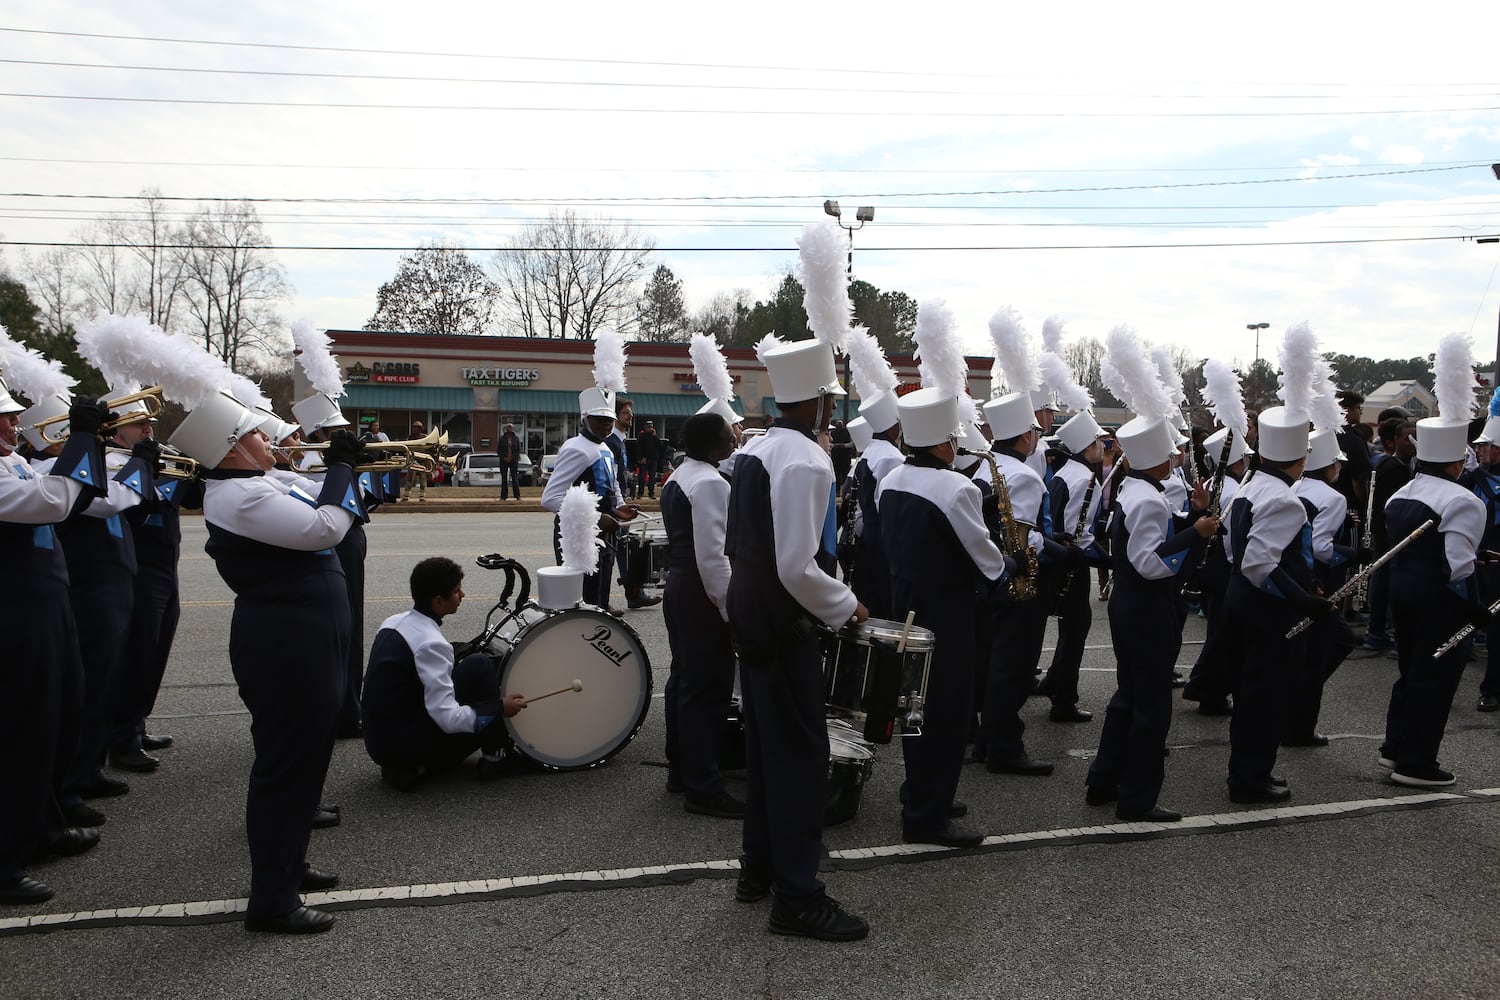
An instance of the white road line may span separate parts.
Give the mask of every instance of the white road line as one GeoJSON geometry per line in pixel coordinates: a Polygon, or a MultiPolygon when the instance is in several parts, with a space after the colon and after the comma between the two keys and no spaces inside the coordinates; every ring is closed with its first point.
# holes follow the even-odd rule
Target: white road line
{"type": "MultiPolygon", "coordinates": [[[[932,845],[899,844],[831,851],[828,855],[837,868],[855,870],[888,864],[1012,850],[1195,835],[1435,806],[1477,802],[1476,796],[1500,798],[1500,789],[1483,789],[1462,793],[1430,793],[1311,804],[1185,817],[1180,823],[1117,823],[990,836],[979,849],[963,851],[932,845]]],[[[583,889],[678,883],[702,877],[727,878],[740,869],[737,859],[722,859],[662,865],[343,890],[303,894],[307,905],[337,909],[495,899],[583,889]]],[[[241,899],[209,900],[0,918],[0,936],[51,931],[142,924],[192,924],[240,919],[249,900],[241,899]]]]}

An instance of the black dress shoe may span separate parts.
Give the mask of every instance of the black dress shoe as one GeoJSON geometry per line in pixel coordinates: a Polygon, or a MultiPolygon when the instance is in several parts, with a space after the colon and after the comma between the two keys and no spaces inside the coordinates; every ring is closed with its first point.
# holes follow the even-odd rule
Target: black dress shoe
{"type": "Polygon", "coordinates": [[[773,904],[768,926],[772,933],[784,935],[800,936],[829,941],[849,941],[863,939],[868,933],[868,925],[862,918],[846,912],[835,900],[826,897],[817,904],[801,911],[791,911],[783,908],[779,902],[773,904]]]}
{"type": "Polygon", "coordinates": [[[359,720],[354,722],[340,726],[335,733],[336,739],[342,740],[362,738],[363,732],[362,724],[359,720]]]}
{"type": "Polygon", "coordinates": [[[1233,711],[1228,698],[1215,698],[1211,699],[1200,700],[1197,711],[1200,715],[1215,717],[1224,716],[1232,716],[1233,711]]]}
{"type": "Polygon", "coordinates": [[[967,815],[969,811],[967,804],[961,801],[954,800],[950,805],[947,811],[947,815],[949,819],[955,819],[963,817],[967,815]]]}
{"type": "Polygon", "coordinates": [[[1091,712],[1079,709],[1075,706],[1053,706],[1049,713],[1050,721],[1058,723],[1083,723],[1091,721],[1093,717],[1091,712]]]}
{"type": "Polygon", "coordinates": [[[339,875],[332,873],[327,873],[308,867],[304,872],[299,884],[299,890],[304,891],[322,891],[331,889],[337,886],[340,880],[339,875]]]}
{"type": "Polygon", "coordinates": [[[22,875],[14,879],[0,881],[0,903],[21,905],[41,903],[50,900],[54,894],[52,889],[44,883],[29,876],[22,875]]]}
{"type": "Polygon", "coordinates": [[[1102,806],[1118,800],[1119,796],[1118,786],[1106,786],[1086,785],[1085,802],[1091,806],[1102,806]]]}
{"type": "Polygon", "coordinates": [[[313,829],[319,829],[335,827],[341,823],[341,817],[339,813],[329,811],[319,807],[314,814],[311,825],[313,829]]]}
{"type": "Polygon", "coordinates": [[[1016,757],[987,761],[986,768],[990,773],[1002,774],[1012,774],[1028,776],[1051,776],[1055,770],[1052,762],[1033,759],[1026,755],[1016,757]]]}
{"type": "Polygon", "coordinates": [[[1229,794],[1231,801],[1240,804],[1282,804],[1291,798],[1290,789],[1284,785],[1278,786],[1268,780],[1265,784],[1257,786],[1239,787],[1231,787],[1229,794]]]}
{"type": "Polygon", "coordinates": [[[1188,682],[1186,677],[1179,671],[1174,671],[1172,677],[1172,688],[1177,689],[1185,687],[1188,682]]]}
{"type": "Polygon", "coordinates": [[[159,759],[147,753],[142,749],[131,749],[126,751],[110,752],[109,757],[109,764],[115,768],[138,773],[146,773],[156,770],[160,765],[159,759]]]}
{"type": "Polygon", "coordinates": [[[318,806],[319,810],[341,815],[341,806],[336,803],[320,802],[318,806]]]}
{"type": "Polygon", "coordinates": [[[1116,808],[1116,819],[1123,822],[1142,822],[1165,823],[1178,822],[1183,818],[1181,813],[1155,806],[1145,810],[1133,810],[1122,808],[1116,808]]]}
{"type": "Polygon", "coordinates": [[[735,896],[736,902],[747,903],[759,902],[770,894],[774,877],[770,872],[753,869],[742,869],[736,884],[735,896]]]}
{"type": "Polygon", "coordinates": [[[1314,732],[1307,734],[1285,737],[1279,742],[1282,747],[1323,747],[1329,745],[1330,741],[1329,737],[1320,733],[1314,732]]]}
{"type": "Polygon", "coordinates": [[[157,735],[148,733],[142,737],[141,745],[144,750],[151,751],[155,751],[165,749],[172,746],[174,741],[172,736],[168,735],[157,735]]]}
{"type": "Polygon", "coordinates": [[[1482,693],[1476,706],[1478,711],[1485,712],[1492,712],[1500,710],[1500,696],[1482,693]]]}
{"type": "Polygon", "coordinates": [[[61,811],[70,825],[77,827],[95,827],[102,826],[106,821],[105,815],[92,807],[80,802],[75,804],[61,806],[61,811]]]}
{"type": "Polygon", "coordinates": [[[680,779],[669,775],[666,782],[666,791],[670,794],[684,794],[685,788],[680,779]]]}
{"type": "Polygon", "coordinates": [[[938,831],[926,832],[903,827],[903,841],[912,844],[928,844],[954,848],[973,848],[981,845],[985,835],[979,832],[968,830],[950,822],[946,827],[938,831]]]}
{"type": "Polygon", "coordinates": [[[683,806],[685,811],[692,814],[731,819],[743,819],[746,811],[745,803],[722,789],[717,795],[707,799],[701,799],[685,795],[683,806]]]}
{"type": "Polygon", "coordinates": [[[323,932],[330,929],[335,919],[333,914],[305,906],[301,906],[287,913],[273,916],[246,916],[244,923],[246,931],[288,934],[307,934],[323,932]]]}
{"type": "Polygon", "coordinates": [[[46,844],[37,850],[33,860],[38,864],[53,855],[67,857],[80,855],[97,846],[100,840],[100,833],[96,828],[76,827],[68,827],[55,836],[46,844]]]}
{"type": "Polygon", "coordinates": [[[100,771],[89,785],[80,790],[79,795],[85,799],[90,799],[119,796],[129,793],[130,787],[127,782],[107,776],[100,771]]]}

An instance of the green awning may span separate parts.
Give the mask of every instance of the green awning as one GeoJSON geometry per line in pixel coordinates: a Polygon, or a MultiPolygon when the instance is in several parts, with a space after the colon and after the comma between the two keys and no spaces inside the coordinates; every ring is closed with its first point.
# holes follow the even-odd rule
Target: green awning
{"type": "Polygon", "coordinates": [[[775,419],[780,417],[780,411],[774,396],[764,396],[762,399],[762,410],[767,419],[775,419]]]}
{"type": "MultiPolygon", "coordinates": [[[[516,389],[501,388],[499,396],[499,408],[503,414],[578,414],[578,393],[570,390],[516,389]]],[[[639,417],[684,417],[693,415],[707,400],[699,393],[648,393],[626,392],[627,397],[632,401],[634,413],[639,417]]]]}
{"type": "Polygon", "coordinates": [[[346,386],[340,401],[343,406],[362,409],[398,409],[470,412],[474,407],[473,390],[466,388],[353,384],[346,386]]]}

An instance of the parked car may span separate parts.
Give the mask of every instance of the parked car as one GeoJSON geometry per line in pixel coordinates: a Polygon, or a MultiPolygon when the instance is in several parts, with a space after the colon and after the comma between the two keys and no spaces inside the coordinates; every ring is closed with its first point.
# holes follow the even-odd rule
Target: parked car
{"type": "Polygon", "coordinates": [[[539,481],[539,485],[545,486],[549,480],[558,459],[558,455],[554,453],[543,455],[541,462],[541,468],[539,481]]]}
{"type": "MultiPolygon", "coordinates": [[[[462,455],[454,473],[454,486],[477,486],[500,485],[502,478],[500,461],[497,453],[470,453],[462,455]]],[[[528,456],[522,454],[517,463],[517,478],[521,486],[531,486],[533,481],[533,464],[528,456]]]]}
{"type": "Polygon", "coordinates": [[[445,456],[453,460],[452,466],[439,465],[437,469],[429,479],[428,486],[452,485],[453,473],[457,467],[457,463],[465,455],[472,451],[472,444],[465,442],[453,442],[446,446],[445,456]]]}

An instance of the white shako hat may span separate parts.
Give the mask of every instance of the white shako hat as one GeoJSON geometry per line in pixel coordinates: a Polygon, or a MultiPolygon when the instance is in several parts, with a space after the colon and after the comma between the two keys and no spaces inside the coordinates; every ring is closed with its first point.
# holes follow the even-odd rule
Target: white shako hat
{"type": "Polygon", "coordinates": [[[615,405],[615,391],[608,389],[596,387],[592,387],[579,392],[579,407],[580,415],[584,417],[607,417],[613,420],[616,416],[615,405]]]}
{"type": "Polygon", "coordinates": [[[743,422],[743,416],[736,412],[733,407],[727,400],[719,399],[711,399],[697,410],[694,415],[698,415],[710,413],[719,415],[731,426],[743,422]]]}
{"type": "Polygon", "coordinates": [[[342,414],[336,402],[329,395],[316,393],[292,405],[291,411],[294,417],[303,430],[309,434],[324,428],[348,426],[349,422],[342,414]]]}
{"type": "Polygon", "coordinates": [[[923,448],[947,442],[961,435],[962,431],[957,398],[934,387],[926,387],[904,395],[898,401],[899,418],[902,428],[902,440],[910,447],[923,448]]]}
{"type": "Polygon", "coordinates": [[[260,427],[270,418],[264,412],[248,408],[226,391],[211,396],[187,415],[170,438],[169,443],[207,468],[215,468],[241,437],[260,427]]]}
{"type": "Polygon", "coordinates": [[[536,595],[536,604],[545,610],[560,611],[575,607],[582,602],[583,571],[559,566],[543,566],[536,571],[537,590],[536,595]]]}
{"type": "Polygon", "coordinates": [[[272,411],[257,406],[256,412],[263,414],[268,418],[261,428],[265,432],[274,444],[279,444],[300,429],[298,424],[284,421],[272,411]]]}
{"type": "Polygon", "coordinates": [[[763,352],[762,359],[772,383],[775,401],[779,404],[792,404],[818,398],[826,394],[841,396],[846,394],[836,375],[832,347],[815,339],[780,344],[763,352]]]}
{"type": "Polygon", "coordinates": [[[3,379],[0,379],[0,414],[20,413],[27,408],[14,398],[10,393],[3,379]]]}
{"type": "Polygon", "coordinates": [[[1145,470],[1167,462],[1177,451],[1175,431],[1166,420],[1136,417],[1119,428],[1115,435],[1132,469],[1145,470]]]}
{"type": "Polygon", "coordinates": [[[1467,422],[1450,422],[1441,417],[1420,419],[1416,426],[1417,460],[1445,464],[1465,459],[1467,452],[1467,422]]]}
{"type": "Polygon", "coordinates": [[[863,452],[868,449],[873,439],[873,430],[863,417],[857,417],[847,422],[846,427],[850,434],[852,441],[857,452],[863,452]]]}
{"type": "Polygon", "coordinates": [[[989,453],[991,449],[990,443],[979,430],[973,422],[961,419],[960,430],[958,445],[960,449],[977,455],[989,453]]]}
{"type": "Polygon", "coordinates": [[[1035,419],[1035,410],[1028,392],[1015,392],[985,402],[982,407],[985,419],[990,426],[992,439],[996,441],[1010,440],[1032,430],[1041,431],[1035,419]]]}
{"type": "Polygon", "coordinates": [[[1470,443],[1479,444],[1500,445],[1500,417],[1492,416],[1487,418],[1486,422],[1479,436],[1470,443]]]}
{"type": "MultiPolygon", "coordinates": [[[[1222,428],[1205,438],[1203,443],[1205,454],[1211,462],[1217,463],[1222,452],[1225,436],[1230,433],[1229,428],[1222,428]]],[[[1247,455],[1251,455],[1255,452],[1247,446],[1243,436],[1235,434],[1231,443],[1227,464],[1232,465],[1239,461],[1247,455]]]]}
{"type": "Polygon", "coordinates": [[[1328,428],[1314,430],[1309,436],[1309,455],[1305,468],[1310,471],[1323,469],[1331,465],[1336,461],[1345,461],[1346,457],[1340,449],[1335,431],[1328,428]]]}
{"type": "MultiPolygon", "coordinates": [[[[35,426],[45,420],[58,416],[67,415],[71,406],[71,397],[65,394],[59,393],[44,398],[35,405],[21,412],[20,419],[23,434],[34,449],[40,452],[49,447],[49,443],[43,438],[43,432],[35,426]]],[[[47,429],[48,434],[55,439],[67,436],[71,431],[67,422],[50,425],[47,429]]],[[[15,412],[1,407],[0,412],[15,412]]]]}
{"type": "MultiPolygon", "coordinates": [[[[117,414],[116,424],[122,424],[138,422],[144,420],[155,420],[148,409],[144,399],[132,401],[118,406],[111,405],[111,409],[117,414]]],[[[111,384],[104,401],[135,394],[141,390],[137,385],[119,385],[111,384]]]]}
{"type": "Polygon", "coordinates": [[[867,421],[873,433],[880,433],[888,430],[899,421],[904,421],[904,412],[899,408],[897,396],[892,392],[884,392],[860,402],[859,416],[867,421]]]}
{"type": "Polygon", "coordinates": [[[1078,413],[1067,420],[1055,433],[1055,440],[1070,453],[1075,455],[1080,454],[1098,440],[1107,436],[1090,411],[1085,410],[1078,413]]]}
{"type": "Polygon", "coordinates": [[[1258,442],[1259,452],[1262,458],[1274,462],[1294,462],[1308,455],[1309,419],[1305,413],[1289,411],[1285,406],[1279,406],[1264,411],[1260,414],[1258,442]]]}

